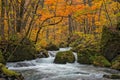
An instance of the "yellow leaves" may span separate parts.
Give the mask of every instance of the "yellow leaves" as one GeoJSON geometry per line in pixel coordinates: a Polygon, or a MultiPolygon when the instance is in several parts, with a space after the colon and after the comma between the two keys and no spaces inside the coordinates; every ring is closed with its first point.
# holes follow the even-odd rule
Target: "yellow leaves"
{"type": "Polygon", "coordinates": [[[46,0],[45,3],[45,4],[50,5],[55,3],[55,1],[53,0],[46,0]]]}
{"type": "Polygon", "coordinates": [[[101,23],[97,21],[98,22],[95,22],[96,27],[97,26],[100,26],[101,24],[101,23]]]}
{"type": "Polygon", "coordinates": [[[52,16],[48,13],[43,13],[45,14],[42,14],[41,20],[43,21],[44,20],[52,16]]]}
{"type": "Polygon", "coordinates": [[[43,40],[38,41],[36,45],[35,46],[37,50],[41,50],[40,49],[47,46],[47,41],[45,39],[41,39],[43,40]]]}
{"type": "Polygon", "coordinates": [[[94,2],[94,6],[98,7],[99,8],[100,8],[103,2],[102,0],[100,1],[99,1],[95,3],[94,2]]]}
{"type": "Polygon", "coordinates": [[[76,8],[76,10],[80,10],[84,9],[85,6],[83,5],[77,5],[76,8]]]}
{"type": "Polygon", "coordinates": [[[96,10],[97,8],[97,6],[93,6],[92,5],[91,10],[96,10]]]}
{"type": "Polygon", "coordinates": [[[95,32],[97,33],[101,33],[102,31],[102,27],[97,27],[99,28],[96,28],[95,32]]]}
{"type": "Polygon", "coordinates": [[[51,9],[54,10],[55,10],[56,6],[53,6],[52,4],[51,9]]]}

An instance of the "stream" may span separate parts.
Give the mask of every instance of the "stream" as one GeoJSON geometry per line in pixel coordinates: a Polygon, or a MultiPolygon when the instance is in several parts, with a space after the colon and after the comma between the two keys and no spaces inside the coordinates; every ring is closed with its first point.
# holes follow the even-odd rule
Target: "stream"
{"type": "Polygon", "coordinates": [[[115,74],[113,73],[118,74],[116,73],[120,74],[120,72],[112,69],[107,68],[95,67],[91,65],[86,65],[78,64],[77,61],[77,57],[76,53],[73,52],[74,56],[75,54],[76,61],[75,63],[59,64],[57,64],[53,63],[53,62],[55,58],[56,53],[60,51],[66,51],[71,49],[69,48],[60,48],[59,51],[48,51],[50,57],[46,58],[38,58],[34,60],[26,61],[11,63],[7,63],[7,67],[12,70],[14,70],[22,73],[25,78],[25,80],[109,80],[111,79],[107,79],[103,78],[103,75],[106,74],[115,74]]]}

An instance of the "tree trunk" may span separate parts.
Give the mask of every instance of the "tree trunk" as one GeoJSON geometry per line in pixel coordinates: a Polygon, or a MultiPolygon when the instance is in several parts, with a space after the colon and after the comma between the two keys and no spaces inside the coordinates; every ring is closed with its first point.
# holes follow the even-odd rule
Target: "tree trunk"
{"type": "Polygon", "coordinates": [[[4,17],[5,11],[5,0],[1,0],[1,17],[0,24],[1,22],[0,27],[0,35],[3,41],[5,39],[4,28],[4,21],[5,15],[4,17]]]}
{"type": "Polygon", "coordinates": [[[16,9],[16,15],[17,19],[16,24],[16,31],[19,32],[20,32],[22,28],[21,29],[22,25],[22,20],[24,13],[23,15],[24,11],[25,0],[22,0],[20,6],[16,7],[19,9],[16,9]]]}
{"type": "Polygon", "coordinates": [[[68,15],[68,19],[69,29],[69,36],[73,35],[72,34],[72,26],[73,28],[72,24],[73,26],[72,20],[72,16],[70,15],[68,15]]]}

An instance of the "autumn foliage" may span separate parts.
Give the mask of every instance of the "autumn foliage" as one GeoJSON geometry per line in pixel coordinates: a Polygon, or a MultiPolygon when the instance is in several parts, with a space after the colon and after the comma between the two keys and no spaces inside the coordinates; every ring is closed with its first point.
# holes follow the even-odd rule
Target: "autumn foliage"
{"type": "Polygon", "coordinates": [[[120,11],[119,6],[120,8],[120,6],[119,2],[112,0],[39,0],[18,0],[14,1],[8,0],[5,1],[3,0],[0,1],[1,5],[1,16],[0,36],[0,40],[10,40],[10,38],[16,39],[15,35],[20,40],[18,41],[22,41],[26,38],[27,38],[31,39],[34,42],[43,45],[49,43],[47,42],[52,42],[56,44],[58,44],[61,42],[66,42],[68,39],[72,34],[81,32],[84,34],[100,34],[102,30],[103,25],[109,26],[111,27],[116,26],[118,22],[118,18],[120,15],[119,11],[120,11]]]}

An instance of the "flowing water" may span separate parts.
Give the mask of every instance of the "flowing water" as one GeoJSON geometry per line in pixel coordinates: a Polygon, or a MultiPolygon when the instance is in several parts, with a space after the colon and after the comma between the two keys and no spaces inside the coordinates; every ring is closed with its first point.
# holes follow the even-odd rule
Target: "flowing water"
{"type": "MultiPolygon", "coordinates": [[[[72,49],[70,48],[60,48],[60,50],[58,51],[49,51],[49,56],[51,57],[45,58],[39,58],[34,60],[28,61],[19,62],[13,63],[7,63],[7,65],[9,69],[18,71],[22,73],[25,78],[25,80],[109,80],[111,79],[107,79],[103,78],[103,75],[106,74],[120,73],[119,71],[114,70],[106,68],[95,67],[91,65],[86,65],[78,64],[77,62],[70,64],[71,63],[63,64],[54,64],[53,62],[55,58],[56,53],[60,51],[66,51],[72,49]]],[[[73,52],[73,53],[75,56],[75,57],[77,61],[77,57],[76,53],[73,52]]]]}

